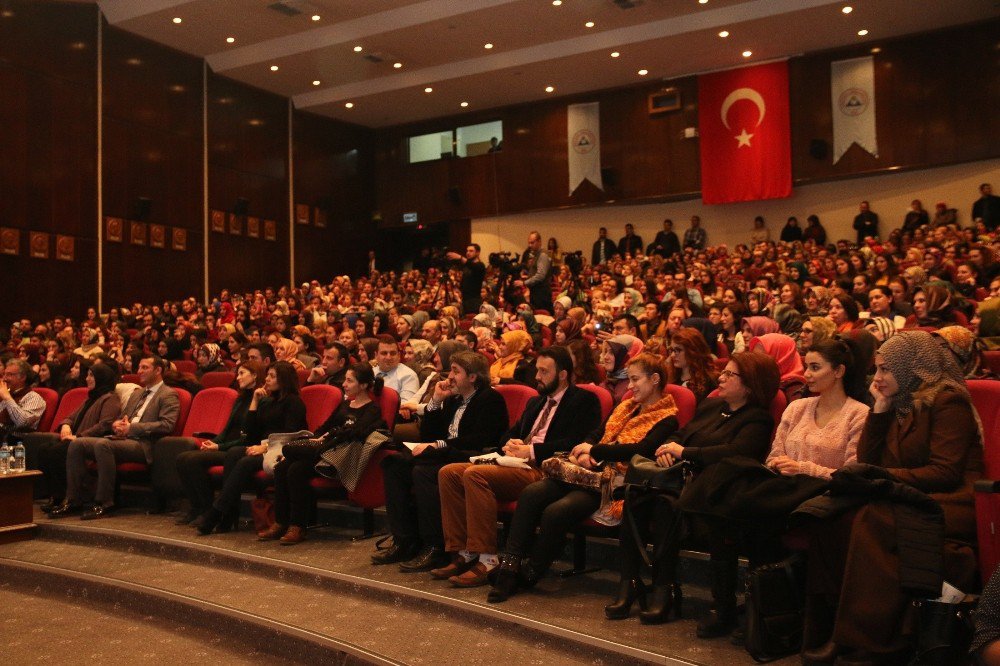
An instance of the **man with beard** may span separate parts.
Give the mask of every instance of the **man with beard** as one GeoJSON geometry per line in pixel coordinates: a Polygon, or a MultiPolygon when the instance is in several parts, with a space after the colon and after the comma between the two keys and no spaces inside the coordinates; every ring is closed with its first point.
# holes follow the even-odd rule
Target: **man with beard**
{"type": "Polygon", "coordinates": [[[449,581],[456,587],[473,587],[486,584],[489,572],[498,565],[496,513],[498,503],[516,500],[523,489],[543,477],[541,462],[559,451],[568,451],[600,425],[600,404],[595,394],[573,385],[573,359],[566,347],[555,346],[540,350],[536,363],[537,396],[528,402],[518,422],[501,439],[503,456],[523,460],[523,467],[496,465],[475,465],[468,462],[453,463],[442,468],[438,475],[446,550],[450,556],[450,563],[430,571],[432,578],[449,581]]]}

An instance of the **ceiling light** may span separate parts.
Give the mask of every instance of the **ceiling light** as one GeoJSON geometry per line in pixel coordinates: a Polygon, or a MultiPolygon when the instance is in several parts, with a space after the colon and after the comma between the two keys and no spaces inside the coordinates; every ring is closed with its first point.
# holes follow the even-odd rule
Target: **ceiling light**
{"type": "Polygon", "coordinates": [[[554,92],[555,88],[552,86],[548,86],[545,88],[545,92],[550,93],[554,92]]]}
{"type": "Polygon", "coordinates": [[[182,18],[178,17],[174,17],[172,20],[173,23],[178,24],[182,23],[182,18]]]}
{"type": "Polygon", "coordinates": [[[858,31],[858,36],[864,36],[868,35],[869,31],[867,29],[863,29],[858,31]]]}
{"type": "Polygon", "coordinates": [[[248,122],[249,125],[254,126],[259,126],[263,125],[263,121],[259,119],[250,119],[248,122]]]}
{"type": "Polygon", "coordinates": [[[11,18],[15,16],[15,13],[11,10],[7,9],[3,9],[5,10],[0,11],[0,17],[7,18],[11,18]]]}
{"type": "Polygon", "coordinates": [[[173,92],[184,92],[186,88],[182,85],[178,84],[174,84],[169,87],[169,89],[173,92]]]}
{"type": "Polygon", "coordinates": [[[729,31],[725,30],[718,32],[718,36],[721,38],[726,38],[730,35],[729,31]]]}
{"type": "Polygon", "coordinates": [[[273,65],[269,67],[272,72],[274,71],[278,71],[279,69],[280,68],[276,65],[273,65]]]}
{"type": "Polygon", "coordinates": [[[876,54],[881,52],[881,48],[879,47],[873,47],[870,52],[873,54],[876,54]]]}
{"type": "Polygon", "coordinates": [[[562,4],[562,0],[552,0],[552,5],[555,6],[559,6],[562,4]]]}
{"type": "Polygon", "coordinates": [[[345,104],[345,108],[350,109],[354,107],[354,105],[352,102],[348,102],[346,103],[345,104]]]}
{"type": "Polygon", "coordinates": [[[431,87],[425,87],[424,92],[427,93],[431,93],[433,90],[433,88],[431,87]]]}
{"type": "Polygon", "coordinates": [[[487,43],[483,45],[486,50],[491,49],[495,46],[491,43],[487,43]]]}
{"type": "Polygon", "coordinates": [[[321,85],[321,81],[319,80],[313,80],[312,83],[312,85],[317,86],[321,85]]]}
{"type": "Polygon", "coordinates": [[[403,66],[401,62],[397,62],[393,64],[393,67],[397,69],[402,68],[402,66],[403,66]]]}
{"type": "Polygon", "coordinates": [[[618,58],[620,55],[620,53],[616,51],[610,54],[612,58],[618,58]]]}
{"type": "Polygon", "coordinates": [[[644,76],[648,74],[648,70],[646,69],[641,69],[637,71],[640,76],[644,76]]]}
{"type": "Polygon", "coordinates": [[[596,25],[595,24],[593,21],[589,21],[585,23],[585,27],[588,28],[592,28],[596,25]]]}
{"type": "Polygon", "coordinates": [[[226,40],[226,42],[231,44],[235,42],[235,38],[233,37],[227,37],[226,40]]]}
{"type": "Polygon", "coordinates": [[[752,51],[748,50],[742,51],[742,55],[744,58],[748,58],[752,56],[752,51]]]}
{"type": "Polygon", "coordinates": [[[321,18],[321,16],[319,15],[312,15],[311,20],[314,21],[319,21],[321,18]]]}
{"type": "Polygon", "coordinates": [[[708,0],[699,0],[699,4],[707,4],[708,2],[708,0]]]}
{"type": "Polygon", "coordinates": [[[363,47],[359,45],[358,45],[353,48],[354,52],[361,52],[363,49],[363,47]]]}
{"type": "Polygon", "coordinates": [[[142,64],[142,61],[138,58],[133,57],[126,60],[125,63],[133,66],[137,66],[142,64]]]}
{"type": "Polygon", "coordinates": [[[460,105],[463,109],[464,108],[469,106],[469,103],[466,101],[464,101],[460,103],[460,105]]]}
{"type": "Polygon", "coordinates": [[[853,11],[853,7],[849,6],[844,6],[841,10],[843,14],[849,14],[853,11]]]}

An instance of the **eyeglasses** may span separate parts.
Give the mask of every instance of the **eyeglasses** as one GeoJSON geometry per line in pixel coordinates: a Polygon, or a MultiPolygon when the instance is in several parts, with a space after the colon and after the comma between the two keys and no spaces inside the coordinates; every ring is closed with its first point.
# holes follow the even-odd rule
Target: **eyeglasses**
{"type": "Polygon", "coordinates": [[[667,349],[670,354],[679,354],[684,353],[684,349],[680,347],[671,347],[667,349]]]}
{"type": "Polygon", "coordinates": [[[728,379],[732,377],[736,377],[738,378],[742,376],[736,372],[726,369],[719,373],[719,379],[728,379]]]}

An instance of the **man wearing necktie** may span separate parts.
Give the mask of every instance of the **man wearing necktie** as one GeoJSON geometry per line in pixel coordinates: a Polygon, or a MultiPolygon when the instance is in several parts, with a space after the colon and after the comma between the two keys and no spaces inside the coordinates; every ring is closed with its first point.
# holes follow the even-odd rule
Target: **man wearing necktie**
{"type": "Polygon", "coordinates": [[[529,400],[521,417],[502,439],[504,455],[521,459],[528,465],[524,468],[488,465],[475,465],[465,462],[446,465],[438,473],[446,551],[452,556],[450,564],[430,572],[434,578],[449,580],[454,586],[471,587],[486,584],[489,572],[498,565],[496,521],[498,503],[516,500],[524,488],[543,477],[540,467],[542,461],[560,451],[568,451],[600,425],[600,405],[596,395],[573,385],[573,359],[566,347],[556,346],[540,350],[536,363],[536,379],[539,395],[529,400]]]}
{"type": "Polygon", "coordinates": [[[153,442],[173,431],[180,413],[180,401],[177,393],[163,383],[163,373],[167,362],[156,356],[141,359],[138,369],[139,380],[144,389],[136,389],[125,405],[122,416],[112,424],[113,435],[107,438],[99,437],[76,438],[70,443],[67,455],[67,492],[66,501],[50,513],[50,517],[57,518],[83,510],[83,489],[87,475],[86,460],[90,458],[96,461],[98,473],[94,503],[80,518],[86,520],[103,517],[113,509],[117,464],[123,462],[151,463],[153,442]]]}

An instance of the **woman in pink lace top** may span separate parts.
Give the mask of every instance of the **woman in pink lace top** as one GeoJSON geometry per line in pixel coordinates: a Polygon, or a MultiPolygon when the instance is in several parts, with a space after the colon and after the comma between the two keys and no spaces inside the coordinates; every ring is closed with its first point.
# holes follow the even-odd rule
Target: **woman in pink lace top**
{"type": "Polygon", "coordinates": [[[792,401],[785,410],[775,435],[771,451],[765,462],[767,466],[784,475],[803,474],[820,478],[829,478],[834,471],[856,460],[857,447],[870,408],[857,399],[864,395],[863,373],[857,372],[850,343],[837,337],[813,345],[806,354],[804,375],[812,397],[792,401]]]}

